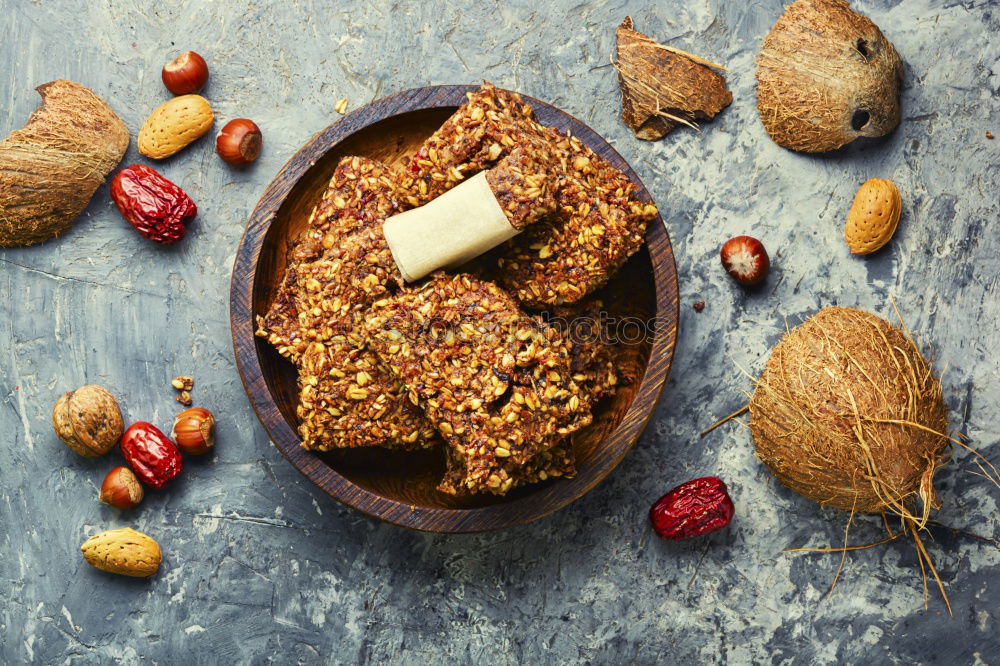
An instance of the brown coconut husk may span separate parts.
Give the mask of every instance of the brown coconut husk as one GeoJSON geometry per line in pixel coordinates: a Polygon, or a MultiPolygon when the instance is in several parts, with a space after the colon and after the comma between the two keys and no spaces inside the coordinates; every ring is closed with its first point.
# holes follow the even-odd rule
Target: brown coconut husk
{"type": "Polygon", "coordinates": [[[749,402],[750,428],[759,457],[786,487],[825,506],[850,511],[842,548],[797,548],[790,552],[840,552],[841,560],[829,592],[836,586],[848,551],[872,547],[909,533],[913,536],[923,580],[925,607],[927,602],[927,570],[931,573],[951,614],[950,603],[941,580],[918,533],[928,524],[931,510],[939,506],[933,485],[934,472],[948,459],[949,442],[958,442],[947,435],[947,408],[943,400],[941,384],[909,333],[874,315],[851,308],[828,307],[790,331],[775,346],[749,402]],[[848,535],[855,513],[881,513],[889,537],[866,546],[848,546],[848,535]],[[893,532],[886,519],[886,513],[900,517],[901,530],[893,532]]]}
{"type": "Polygon", "coordinates": [[[758,455],[785,486],[815,501],[850,512],[841,547],[791,549],[784,552],[841,553],[841,561],[829,592],[834,590],[848,552],[874,547],[907,535],[912,536],[922,574],[926,608],[928,569],[935,580],[950,614],[951,608],[944,586],[921,539],[920,532],[931,525],[1000,547],[1000,542],[929,520],[930,510],[938,505],[933,486],[933,473],[947,461],[949,443],[964,448],[975,457],[980,472],[971,472],[1000,487],[1000,470],[963,440],[963,434],[947,435],[947,413],[939,381],[904,325],[900,329],[873,315],[858,310],[827,307],[787,334],[774,348],[749,403],[700,433],[702,437],[747,411],[758,455]],[[888,536],[870,544],[848,546],[849,531],[856,512],[880,514],[888,536]],[[887,513],[899,517],[900,529],[891,529],[887,513]]]}
{"type": "Polygon", "coordinates": [[[796,151],[821,152],[836,149],[860,137],[880,137],[894,130],[900,119],[899,89],[902,76],[902,62],[894,47],[871,20],[851,10],[844,0],[798,0],[787,7],[765,39],[757,63],[758,105],[760,116],[768,133],[779,145],[796,151]]]}
{"type": "Polygon", "coordinates": [[[616,62],[622,99],[622,119],[635,133],[638,138],[646,140],[658,140],[681,124],[697,129],[697,122],[712,118],[732,102],[732,95],[726,86],[725,79],[711,68],[725,70],[718,65],[676,48],[660,44],[649,37],[634,30],[631,17],[626,17],[616,32],[616,62]]]}
{"type": "Polygon", "coordinates": [[[749,403],[751,431],[758,455],[783,485],[825,506],[861,513],[893,513],[924,528],[932,508],[939,506],[933,486],[933,474],[948,457],[947,412],[938,378],[907,332],[874,315],[854,309],[829,306],[786,334],[773,350],[749,403]]]}
{"type": "Polygon", "coordinates": [[[0,144],[0,247],[29,245],[47,240],[67,230],[79,214],[85,209],[93,194],[122,158],[128,146],[130,135],[125,125],[107,104],[86,87],[68,80],[57,80],[37,87],[43,103],[32,114],[24,127],[9,134],[0,144]]]}

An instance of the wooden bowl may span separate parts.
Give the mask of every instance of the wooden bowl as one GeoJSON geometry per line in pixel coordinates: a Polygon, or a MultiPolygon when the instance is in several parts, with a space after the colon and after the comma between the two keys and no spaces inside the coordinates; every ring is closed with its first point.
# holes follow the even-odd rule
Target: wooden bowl
{"type": "MultiPolygon", "coordinates": [[[[668,375],[675,345],[678,316],[678,290],[675,264],[668,236],[660,217],[649,223],[646,244],[604,288],[604,301],[614,312],[654,322],[640,343],[630,345],[623,363],[632,368],[636,378],[595,410],[594,423],[575,438],[578,472],[574,479],[556,479],[514,490],[506,496],[451,497],[434,489],[444,472],[444,452],[401,453],[375,449],[314,453],[302,448],[296,430],[296,369],[254,333],[256,315],[266,312],[283,273],[287,242],[303,228],[341,156],[356,154],[392,163],[404,160],[463,103],[476,86],[452,85],[420,88],[383,98],[355,111],[321,131],[296,153],[270,184],[250,217],[237,253],[231,285],[231,322],[236,361],[250,402],[275,445],[292,464],[332,497],[373,517],[405,527],[432,532],[470,532],[507,528],[545,516],[582,496],[612,471],[634,444],[652,414],[668,375]]],[[[584,123],[548,104],[526,96],[541,123],[567,130],[628,175],[639,187],[642,200],[652,201],[634,172],[614,149],[584,123]]]]}

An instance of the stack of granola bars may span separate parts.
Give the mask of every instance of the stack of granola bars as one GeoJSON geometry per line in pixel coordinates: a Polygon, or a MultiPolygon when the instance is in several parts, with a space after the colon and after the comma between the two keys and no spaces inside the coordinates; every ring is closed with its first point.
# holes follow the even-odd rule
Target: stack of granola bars
{"type": "Polygon", "coordinates": [[[531,109],[520,96],[485,83],[399,170],[360,156],[342,159],[303,233],[290,248],[285,274],[268,312],[258,319],[258,332],[299,369],[299,431],[305,448],[319,451],[373,445],[407,450],[441,447],[448,467],[438,489],[449,494],[505,493],[515,486],[574,474],[572,435],[591,422],[593,405],[617,386],[613,348],[599,330],[601,303],[589,298],[641,245],[647,222],[657,214],[654,206],[638,201],[633,182],[577,140],[535,122],[531,109]],[[488,261],[478,261],[474,272],[436,273],[420,284],[404,284],[380,227],[389,216],[426,203],[482,170],[513,227],[524,230],[488,261]],[[567,321],[586,322],[582,328],[566,326],[567,321]]]}

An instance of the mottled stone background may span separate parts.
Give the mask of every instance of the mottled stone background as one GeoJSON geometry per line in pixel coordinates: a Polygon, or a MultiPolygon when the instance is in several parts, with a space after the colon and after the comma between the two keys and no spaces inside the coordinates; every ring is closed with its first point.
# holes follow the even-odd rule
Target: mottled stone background
{"type": "MultiPolygon", "coordinates": [[[[1000,461],[998,172],[998,110],[1000,5],[986,0],[864,0],[853,3],[879,24],[906,61],[903,123],[892,137],[823,156],[795,155],[769,141],[756,115],[754,56],[782,6],[781,0],[658,2],[306,2],[278,0],[199,2],[0,0],[0,135],[21,125],[39,100],[32,88],[56,77],[82,82],[107,100],[135,134],[148,112],[168,97],[158,73],[172,51],[191,48],[206,56],[213,71],[207,91],[219,119],[254,118],[265,132],[265,152],[255,167],[239,172],[220,164],[209,138],[156,167],[195,198],[201,211],[188,239],[172,248],[155,247],[127,228],[102,187],[70,234],[37,248],[0,250],[0,662],[77,663],[318,663],[663,663],[705,661],[803,663],[999,663],[1000,549],[994,544],[933,528],[926,542],[950,594],[954,618],[932,588],[926,610],[913,544],[901,542],[851,554],[833,596],[826,597],[838,563],[835,555],[783,555],[786,547],[834,545],[842,540],[846,514],[816,506],[778,486],[755,458],[747,430],[733,424],[700,441],[697,432],[742,404],[748,384],[738,365],[756,374],[784,327],[828,304],[855,306],[891,316],[890,292],[942,371],[953,425],[993,460],[1000,461]],[[497,534],[434,537],[383,525],[341,506],[310,485],[269,443],[246,400],[232,357],[228,315],[229,273],[245,219],[273,175],[310,136],[337,118],[332,106],[344,96],[353,108],[383,95],[427,84],[475,82],[484,78],[556,104],[602,132],[634,166],[663,210],[677,257],[682,301],[680,338],[670,380],[653,422],[621,466],[585,498],[538,523],[497,534]],[[183,477],[126,516],[97,502],[97,487],[112,461],[79,459],[55,439],[48,420],[56,396],[85,382],[101,383],[124,397],[125,418],[169,425],[177,406],[166,382],[179,372],[196,375],[196,400],[220,416],[220,443],[210,459],[190,461],[183,477]],[[628,13],[642,32],[726,65],[735,102],[701,133],[684,129],[655,144],[636,141],[620,121],[616,78],[609,62],[615,25],[628,13]],[[739,509],[731,528],[704,540],[673,544],[652,537],[645,514],[652,501],[678,482],[708,473],[725,477],[739,509]],[[869,258],[852,257],[842,239],[842,222],[858,184],[875,176],[897,181],[905,203],[899,231],[887,249],[869,258]],[[127,524],[150,533],[165,546],[161,573],[148,583],[106,575],[85,565],[77,547],[92,532],[127,524]],[[766,288],[750,294],[735,286],[718,266],[720,242],[743,232],[762,238],[776,261],[766,288]]],[[[999,490],[981,477],[962,451],[938,477],[941,523],[997,540],[999,490]]],[[[882,537],[877,519],[857,520],[850,540],[863,544],[882,537]]],[[[143,162],[132,145],[124,163],[143,162]]]]}

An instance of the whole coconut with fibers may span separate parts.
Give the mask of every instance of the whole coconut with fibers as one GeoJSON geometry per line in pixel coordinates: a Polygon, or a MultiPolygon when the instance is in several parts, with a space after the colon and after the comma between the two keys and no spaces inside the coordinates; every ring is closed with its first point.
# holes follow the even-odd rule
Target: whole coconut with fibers
{"type": "Polygon", "coordinates": [[[940,382],[908,333],[872,314],[855,309],[828,306],[786,334],[774,348],[750,400],[750,427],[758,455],[784,486],[821,504],[852,512],[896,514],[918,529],[925,525],[931,509],[938,506],[933,484],[934,471],[948,458],[947,413],[940,382]]]}
{"type": "Polygon", "coordinates": [[[853,11],[845,0],[798,0],[788,6],[766,37],[757,61],[758,110],[766,131],[777,144],[796,151],[819,152],[834,150],[860,137],[881,137],[893,131],[900,121],[899,89],[903,71],[901,59],[891,43],[870,19],[853,11]]]}

